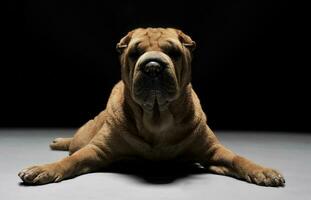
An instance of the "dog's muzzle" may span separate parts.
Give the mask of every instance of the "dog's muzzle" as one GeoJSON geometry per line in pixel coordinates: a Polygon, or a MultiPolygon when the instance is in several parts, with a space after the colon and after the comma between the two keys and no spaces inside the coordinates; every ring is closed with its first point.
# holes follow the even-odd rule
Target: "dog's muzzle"
{"type": "Polygon", "coordinates": [[[135,66],[145,74],[152,78],[158,77],[158,76],[162,74],[166,67],[167,69],[168,65],[173,65],[170,58],[165,54],[163,52],[157,51],[151,51],[144,53],[138,60],[135,66]]]}
{"type": "Polygon", "coordinates": [[[176,96],[178,93],[178,88],[177,81],[175,73],[174,65],[172,61],[169,56],[164,53],[160,51],[148,51],[139,57],[134,68],[132,90],[132,95],[135,101],[141,105],[147,110],[152,110],[156,103],[159,107],[159,109],[166,109],[169,102],[176,98],[176,96]]]}

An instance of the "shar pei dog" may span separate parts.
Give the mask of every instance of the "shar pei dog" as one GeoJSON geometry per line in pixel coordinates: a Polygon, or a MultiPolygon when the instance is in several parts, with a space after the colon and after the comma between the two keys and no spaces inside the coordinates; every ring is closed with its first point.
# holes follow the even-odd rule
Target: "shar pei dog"
{"type": "Polygon", "coordinates": [[[191,38],[180,30],[169,28],[138,28],[130,32],[120,40],[116,47],[120,54],[121,72],[121,80],[113,88],[104,111],[81,127],[72,138],[56,138],[49,147],[54,150],[68,150],[70,155],[56,162],[42,165],[31,166],[19,172],[19,176],[26,184],[44,184],[57,182],[83,174],[101,170],[117,161],[134,158],[153,162],[164,161],[172,161],[180,163],[198,163],[213,173],[231,176],[253,183],[266,186],[284,186],[285,181],[282,175],[276,170],[259,165],[233,152],[221,144],[207,124],[207,118],[201,107],[199,99],[191,85],[191,68],[192,52],[195,48],[196,44],[191,38]]]}

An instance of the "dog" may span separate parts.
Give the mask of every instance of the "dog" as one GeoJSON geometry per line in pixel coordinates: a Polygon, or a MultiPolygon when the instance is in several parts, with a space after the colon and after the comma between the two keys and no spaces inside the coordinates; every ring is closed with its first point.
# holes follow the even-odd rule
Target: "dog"
{"type": "Polygon", "coordinates": [[[69,156],[59,161],[53,163],[29,167],[21,171],[18,175],[26,184],[44,184],[57,182],[83,174],[98,171],[118,161],[133,158],[159,162],[168,161],[198,163],[213,173],[231,176],[253,183],[266,186],[284,186],[285,181],[282,175],[276,170],[264,167],[236,154],[222,145],[207,124],[206,116],[201,107],[199,99],[191,86],[191,67],[192,53],[196,46],[195,42],[187,35],[180,30],[172,28],[139,28],[131,31],[119,41],[116,47],[120,54],[121,72],[121,80],[113,88],[106,107],[104,111],[81,127],[72,138],[56,138],[49,146],[54,150],[69,150],[69,156]]]}

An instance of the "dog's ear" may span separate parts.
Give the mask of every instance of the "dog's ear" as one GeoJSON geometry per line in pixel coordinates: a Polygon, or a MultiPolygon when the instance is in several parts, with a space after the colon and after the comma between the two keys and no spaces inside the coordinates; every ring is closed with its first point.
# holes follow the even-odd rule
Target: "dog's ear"
{"type": "Polygon", "coordinates": [[[133,31],[130,32],[125,36],[121,39],[119,43],[117,43],[116,48],[117,51],[121,54],[123,53],[124,49],[126,49],[132,37],[133,33],[133,31]]]}
{"type": "Polygon", "coordinates": [[[192,52],[196,47],[196,43],[190,38],[191,37],[187,35],[180,30],[177,30],[178,36],[181,43],[192,52]]]}

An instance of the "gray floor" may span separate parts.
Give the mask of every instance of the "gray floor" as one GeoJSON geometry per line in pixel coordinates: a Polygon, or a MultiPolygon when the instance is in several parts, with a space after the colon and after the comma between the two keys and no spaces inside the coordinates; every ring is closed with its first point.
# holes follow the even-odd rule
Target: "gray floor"
{"type": "Polygon", "coordinates": [[[51,184],[40,186],[24,186],[20,184],[20,180],[17,174],[20,169],[30,165],[51,162],[59,159],[67,155],[66,152],[60,152],[50,151],[48,147],[49,142],[55,137],[65,136],[69,136],[73,134],[75,130],[62,130],[58,129],[40,130],[7,130],[1,129],[0,134],[0,199],[6,200],[13,199],[42,199],[46,200],[53,199],[130,199],[176,199],[180,200],[187,199],[209,199],[214,198],[218,200],[226,199],[237,199],[241,200],[246,199],[280,199],[284,200],[303,199],[310,199],[311,191],[311,172],[310,174],[311,164],[310,158],[311,152],[311,134],[285,133],[227,132],[216,132],[217,135],[224,144],[236,152],[258,162],[259,163],[279,169],[284,175],[286,179],[286,187],[282,188],[276,188],[262,187],[237,180],[233,178],[203,173],[195,173],[178,177],[166,182],[155,182],[149,181],[139,175],[122,173],[110,172],[89,174],[55,184],[51,184]]]}

